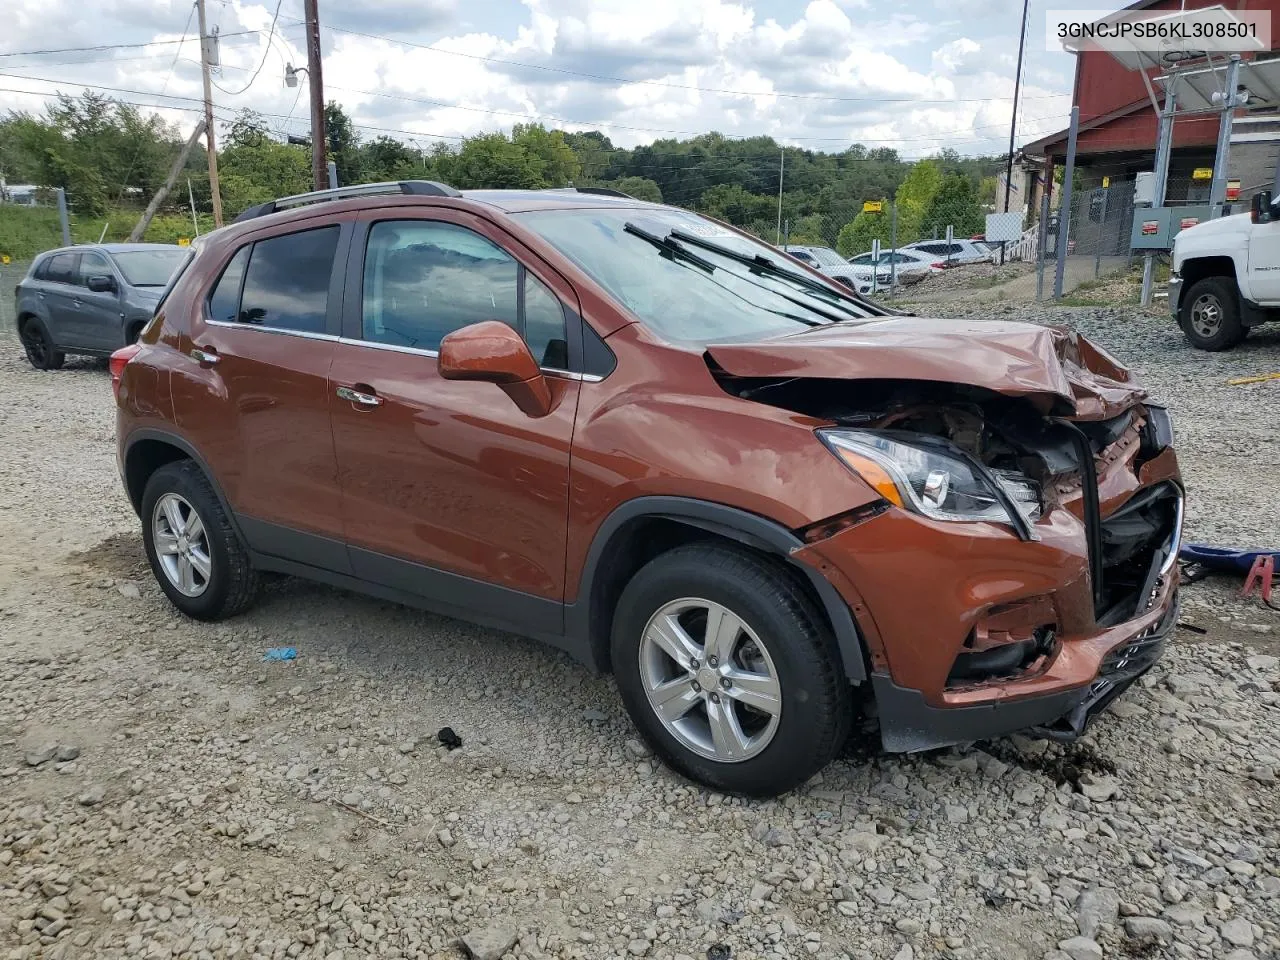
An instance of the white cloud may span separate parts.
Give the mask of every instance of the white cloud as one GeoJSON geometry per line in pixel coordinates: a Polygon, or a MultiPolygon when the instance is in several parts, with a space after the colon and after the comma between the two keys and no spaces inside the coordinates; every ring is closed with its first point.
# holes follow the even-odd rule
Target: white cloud
{"type": "MultiPolygon", "coordinates": [[[[479,8],[476,0],[377,0],[326,14],[324,71],[327,96],[342,103],[371,137],[383,129],[407,131],[430,143],[429,134],[462,136],[540,117],[578,129],[600,128],[618,145],[629,146],[666,136],[718,130],[728,135],[767,134],[794,145],[836,151],[854,142],[891,146],[910,158],[950,146],[964,153],[1001,153],[1007,140],[1017,24],[1004,17],[966,23],[963,35],[947,24],[957,13],[995,0],[921,0],[907,11],[889,0],[814,0],[784,16],[772,0],[527,0],[515,12],[483,17],[483,28],[461,31],[458,18],[479,8]],[[420,46],[355,35],[349,31],[394,37],[420,46]]],[[[235,92],[262,62],[261,75],[243,96],[216,93],[220,117],[251,106],[294,132],[305,132],[307,112],[298,90],[284,88],[283,62],[305,63],[302,28],[285,10],[273,41],[240,31],[266,29],[275,6],[267,0],[235,0],[209,9],[223,32],[220,86],[235,92]]],[[[10,0],[12,11],[0,51],[177,39],[189,10],[181,0],[107,0],[91,9],[67,0],[10,0]]],[[[166,101],[139,94],[118,94],[126,99],[192,108],[200,95],[196,42],[190,36],[180,50],[174,44],[80,55],[0,59],[0,73],[54,78],[72,92],[76,82],[192,98],[166,101]]],[[[1070,67],[1043,53],[1028,68],[1020,121],[1021,141],[1059,128],[1069,105],[1070,67]]],[[[38,108],[43,97],[0,93],[0,108],[38,108]]],[[[0,86],[52,93],[56,85],[0,77],[0,86]]],[[[167,116],[189,126],[196,114],[171,109],[167,116]]]]}

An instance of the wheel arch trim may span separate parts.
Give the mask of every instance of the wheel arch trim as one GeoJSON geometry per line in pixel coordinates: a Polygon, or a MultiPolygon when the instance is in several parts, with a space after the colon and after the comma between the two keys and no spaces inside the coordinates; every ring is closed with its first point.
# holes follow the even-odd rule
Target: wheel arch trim
{"type": "Polygon", "coordinates": [[[140,512],[141,490],[135,503],[133,493],[129,490],[127,472],[130,454],[141,441],[157,441],[176,448],[199,467],[209,482],[235,534],[242,546],[248,549],[248,542],[238,522],[236,513],[227,499],[213,471],[191,443],[177,434],[156,428],[144,427],[132,431],[124,441],[121,462],[122,475],[130,501],[136,512],[140,512]]]}
{"type": "Polygon", "coordinates": [[[793,551],[805,545],[789,528],[749,511],[714,502],[679,496],[643,496],[624,502],[607,515],[597,528],[586,556],[576,601],[566,605],[566,633],[578,636],[585,647],[594,650],[598,667],[606,661],[600,651],[608,646],[609,637],[592,637],[597,575],[614,539],[627,524],[640,519],[662,519],[694,527],[743,544],[756,550],[777,557],[805,577],[819,599],[834,635],[845,675],[851,682],[860,684],[868,679],[865,647],[848,605],[822,573],[794,558],[793,551]]]}

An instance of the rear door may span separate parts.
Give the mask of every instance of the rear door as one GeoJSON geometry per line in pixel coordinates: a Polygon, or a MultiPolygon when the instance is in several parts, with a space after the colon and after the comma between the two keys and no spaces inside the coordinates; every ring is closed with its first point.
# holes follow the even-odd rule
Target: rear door
{"type": "Polygon", "coordinates": [[[338,343],[330,378],[333,429],[343,494],[343,514],[353,570],[359,577],[472,610],[478,606],[533,633],[561,631],[567,526],[570,447],[580,384],[581,333],[574,290],[544,262],[487,220],[459,211],[390,209],[367,214],[353,245],[344,315],[344,338],[338,343]],[[437,370],[437,350],[445,334],[478,321],[503,320],[521,332],[547,377],[555,403],[550,414],[537,419],[528,416],[494,383],[443,380],[437,370]],[[336,389],[355,390],[371,399],[366,404],[336,398],[336,389]]]}
{"type": "Polygon", "coordinates": [[[77,305],[80,255],[77,251],[52,255],[43,272],[43,278],[40,282],[38,296],[46,310],[52,338],[59,347],[84,347],[82,322],[77,305]]]}
{"type": "Polygon", "coordinates": [[[224,491],[252,548],[261,553],[347,573],[329,409],[327,378],[340,325],[342,270],[353,217],[337,222],[332,216],[315,225],[292,223],[262,230],[233,251],[223,252],[219,278],[201,302],[192,308],[189,331],[180,344],[188,363],[172,377],[176,418],[184,431],[194,439],[224,491]]]}
{"type": "Polygon", "coordinates": [[[92,251],[86,251],[81,254],[78,272],[79,291],[75,299],[78,325],[82,332],[84,346],[104,350],[114,350],[122,345],[121,280],[114,268],[103,254],[92,251]],[[89,277],[110,277],[115,283],[115,289],[101,292],[92,291],[88,287],[89,277]]]}

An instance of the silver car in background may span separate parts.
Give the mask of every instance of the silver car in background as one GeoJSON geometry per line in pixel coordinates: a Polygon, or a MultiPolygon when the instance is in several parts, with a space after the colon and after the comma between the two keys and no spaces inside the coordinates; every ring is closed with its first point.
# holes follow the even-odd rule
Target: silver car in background
{"type": "MultiPolygon", "coordinates": [[[[782,248],[786,253],[824,274],[851,287],[858,293],[868,293],[872,286],[870,273],[857,271],[837,252],[829,247],[805,245],[789,245],[782,248]]],[[[889,281],[889,273],[886,265],[877,279],[878,285],[887,285],[889,281]]]]}
{"type": "Polygon", "coordinates": [[[60,248],[38,255],[16,288],[16,329],[29,362],[37,369],[48,370],[61,368],[67,354],[106,357],[119,348],[135,341],[152,315],[164,289],[189,254],[189,249],[176,245],[140,243],[85,245],[60,248]]]}
{"type": "Polygon", "coordinates": [[[859,278],[870,284],[874,264],[878,285],[886,285],[890,282],[900,286],[913,285],[933,273],[941,273],[945,264],[924,251],[904,249],[894,250],[882,249],[877,261],[870,251],[850,258],[848,262],[859,278]]]}

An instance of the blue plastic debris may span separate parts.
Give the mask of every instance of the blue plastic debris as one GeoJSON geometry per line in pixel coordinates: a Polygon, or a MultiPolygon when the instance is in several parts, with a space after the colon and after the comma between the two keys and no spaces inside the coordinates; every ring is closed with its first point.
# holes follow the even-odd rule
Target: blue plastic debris
{"type": "Polygon", "coordinates": [[[288,646],[286,647],[277,647],[268,649],[264,657],[264,661],[285,661],[297,659],[298,655],[296,648],[288,646]]]}

